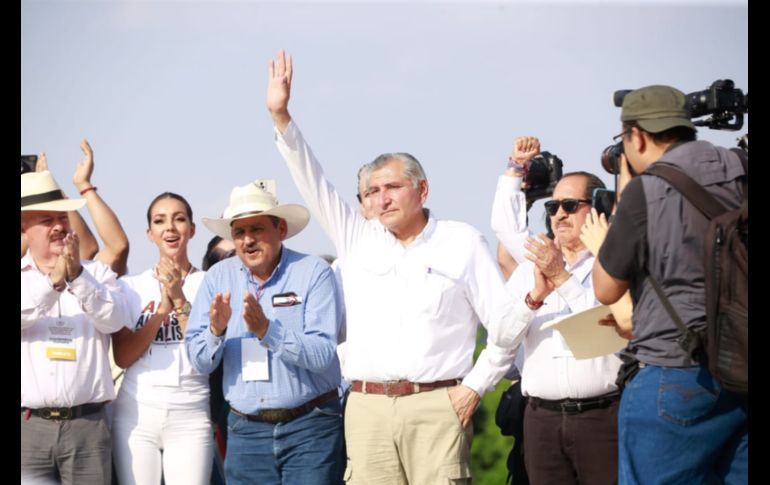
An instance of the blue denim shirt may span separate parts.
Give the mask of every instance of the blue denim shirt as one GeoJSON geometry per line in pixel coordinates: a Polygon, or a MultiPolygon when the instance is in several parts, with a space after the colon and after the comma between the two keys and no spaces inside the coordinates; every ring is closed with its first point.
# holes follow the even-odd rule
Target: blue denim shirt
{"type": "Polygon", "coordinates": [[[338,329],[340,321],[334,275],[327,263],[320,258],[295,252],[283,246],[278,266],[268,280],[259,285],[238,257],[227,258],[209,269],[196,295],[188,322],[185,340],[190,363],[199,373],[208,374],[217,367],[224,355],[223,393],[230,405],[239,411],[251,414],[263,409],[292,408],[340,386],[340,367],[336,351],[338,329]],[[243,295],[247,290],[256,295],[269,322],[268,330],[259,344],[268,350],[269,380],[243,382],[241,370],[241,339],[257,337],[249,331],[243,320],[243,295]],[[230,291],[232,313],[224,336],[216,337],[209,331],[209,312],[211,303],[218,292],[224,293],[230,291]],[[286,307],[273,307],[273,295],[292,292],[301,297],[301,303],[286,307]]]}

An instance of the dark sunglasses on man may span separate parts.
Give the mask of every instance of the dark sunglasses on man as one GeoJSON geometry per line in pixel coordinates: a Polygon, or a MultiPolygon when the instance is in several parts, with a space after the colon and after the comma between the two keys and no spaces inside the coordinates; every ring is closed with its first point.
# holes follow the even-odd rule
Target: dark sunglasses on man
{"type": "Polygon", "coordinates": [[[566,198],[566,199],[546,201],[544,205],[546,212],[551,216],[555,216],[561,206],[567,214],[572,214],[576,212],[580,203],[591,203],[591,199],[583,199],[566,198]]]}

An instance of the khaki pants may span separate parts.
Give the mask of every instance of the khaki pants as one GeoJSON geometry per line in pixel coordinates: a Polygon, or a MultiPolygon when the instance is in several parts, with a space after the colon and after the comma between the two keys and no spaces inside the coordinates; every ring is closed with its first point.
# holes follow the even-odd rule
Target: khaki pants
{"type": "Polygon", "coordinates": [[[471,484],[470,449],[473,433],[471,424],[464,431],[448,397],[448,387],[431,391],[398,397],[350,392],[345,412],[345,434],[348,458],[345,480],[348,484],[389,485],[471,484]]]}

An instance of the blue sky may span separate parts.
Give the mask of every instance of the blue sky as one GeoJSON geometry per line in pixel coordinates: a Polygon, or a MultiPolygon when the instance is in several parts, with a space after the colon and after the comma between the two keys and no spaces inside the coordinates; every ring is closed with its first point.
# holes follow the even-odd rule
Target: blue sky
{"type": "MultiPolygon", "coordinates": [[[[157,261],[157,249],[144,237],[146,205],[159,193],[172,190],[189,198],[199,230],[190,247],[190,259],[198,265],[211,234],[200,221],[201,216],[217,216],[225,208],[230,190],[257,178],[276,178],[280,202],[302,202],[274,145],[270,119],[264,104],[268,62],[281,47],[293,55],[296,69],[290,110],[333,182],[351,203],[355,202],[356,169],[383,152],[408,151],[423,163],[431,185],[427,204],[438,217],[471,223],[495,243],[489,220],[493,192],[516,135],[539,136],[544,149],[560,155],[565,171],[588,170],[613,183],[599,165],[599,153],[620,130],[619,111],[610,101],[614,90],[669,83],[687,93],[704,89],[717,79],[733,79],[737,87],[748,93],[748,7],[746,1],[412,2],[107,1],[21,1],[21,153],[46,152],[54,175],[70,196],[76,195],[70,180],[80,156],[79,140],[87,136],[95,151],[96,166],[93,182],[118,215],[132,243],[128,270],[137,273],[157,261]]],[[[314,254],[335,252],[315,220],[307,229],[287,242],[291,248],[314,254]]],[[[739,133],[701,129],[699,137],[730,147],[748,128],[748,121],[739,133]]],[[[541,228],[542,201],[531,210],[531,219],[541,228]]]]}

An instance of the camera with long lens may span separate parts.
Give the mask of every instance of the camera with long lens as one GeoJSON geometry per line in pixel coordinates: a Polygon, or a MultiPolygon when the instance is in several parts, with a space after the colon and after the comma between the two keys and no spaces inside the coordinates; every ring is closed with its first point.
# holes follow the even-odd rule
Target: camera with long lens
{"type": "MultiPolygon", "coordinates": [[[[708,89],[686,94],[687,104],[691,119],[710,115],[709,119],[692,121],[695,126],[704,126],[711,129],[737,131],[743,127],[744,115],[748,113],[748,94],[744,94],[741,89],[736,89],[733,80],[726,79],[714,81],[708,89]]],[[[601,156],[601,161],[603,169],[611,174],[619,174],[620,155],[624,153],[622,141],[603,149],[601,156]]],[[[622,107],[623,98],[633,90],[618,90],[612,95],[615,107],[622,107]]],[[[748,134],[738,143],[744,150],[748,151],[748,134]]]]}
{"type": "Polygon", "coordinates": [[[624,152],[623,144],[622,141],[616,144],[606,147],[601,154],[601,164],[605,171],[611,174],[618,174],[620,170],[620,157],[624,152]]]}
{"type": "Polygon", "coordinates": [[[537,200],[551,196],[556,185],[562,177],[563,161],[557,156],[546,151],[542,151],[530,160],[527,172],[524,179],[527,188],[523,189],[526,198],[527,210],[529,210],[532,204],[537,200]]]}

